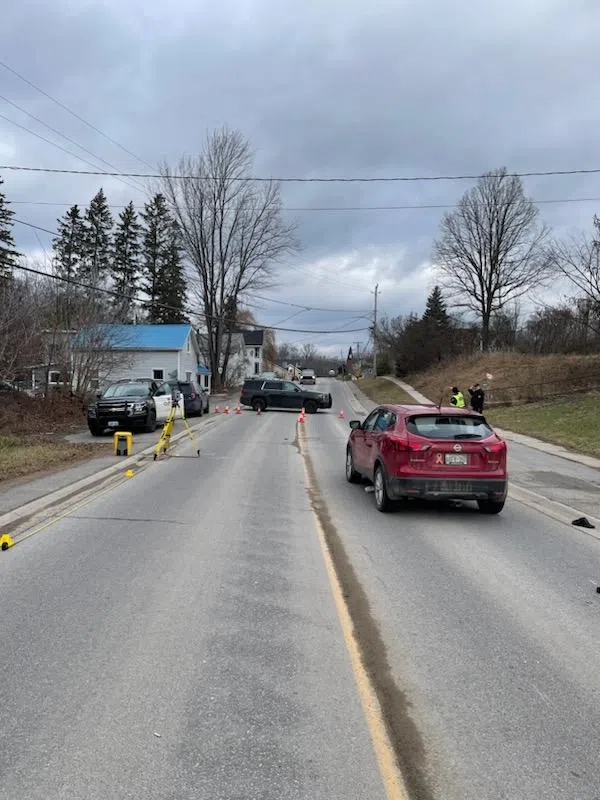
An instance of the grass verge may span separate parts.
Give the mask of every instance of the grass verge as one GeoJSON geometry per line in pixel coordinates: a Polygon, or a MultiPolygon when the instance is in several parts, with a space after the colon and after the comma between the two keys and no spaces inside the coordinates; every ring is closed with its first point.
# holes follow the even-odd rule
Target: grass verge
{"type": "Polygon", "coordinates": [[[374,402],[378,404],[416,404],[415,399],[394,383],[384,378],[371,378],[367,379],[361,379],[357,384],[358,388],[374,402]]]}
{"type": "Polygon", "coordinates": [[[34,438],[21,438],[9,436],[0,436],[0,482],[11,479],[23,477],[38,473],[67,467],[82,461],[109,454],[111,448],[108,444],[104,446],[96,444],[73,444],[61,441],[47,441],[34,438]]]}
{"type": "Polygon", "coordinates": [[[574,451],[600,457],[600,417],[598,410],[600,403],[600,392],[590,392],[564,399],[526,405],[489,409],[485,411],[486,417],[494,426],[563,446],[574,451]]]}

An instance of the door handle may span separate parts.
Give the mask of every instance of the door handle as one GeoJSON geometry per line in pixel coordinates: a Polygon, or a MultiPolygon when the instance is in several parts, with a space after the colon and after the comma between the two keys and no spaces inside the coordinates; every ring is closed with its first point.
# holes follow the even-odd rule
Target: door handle
{"type": "Polygon", "coordinates": [[[372,446],[374,445],[370,442],[366,442],[366,446],[370,448],[374,447],[372,446]]]}

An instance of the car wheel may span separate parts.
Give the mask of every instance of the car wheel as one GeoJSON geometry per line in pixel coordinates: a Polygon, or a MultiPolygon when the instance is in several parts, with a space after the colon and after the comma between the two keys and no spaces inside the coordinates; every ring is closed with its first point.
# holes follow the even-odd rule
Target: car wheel
{"type": "Polygon", "coordinates": [[[354,469],[353,456],[352,448],[348,446],[346,456],[346,478],[349,483],[356,483],[360,482],[361,478],[360,474],[354,469]]]}
{"type": "Polygon", "coordinates": [[[104,431],[101,427],[95,424],[88,423],[88,427],[91,434],[95,437],[99,437],[103,435],[104,431]]]}
{"type": "Polygon", "coordinates": [[[315,402],[311,400],[310,400],[305,403],[305,409],[306,413],[310,414],[314,414],[317,413],[317,406],[315,402]]]}
{"type": "Polygon", "coordinates": [[[389,510],[391,506],[391,502],[388,495],[387,490],[385,476],[382,466],[377,464],[375,471],[374,478],[374,488],[375,504],[378,511],[385,512],[389,510]]]}
{"type": "Polygon", "coordinates": [[[266,408],[266,404],[263,398],[257,398],[253,400],[252,405],[253,410],[257,412],[259,411],[263,412],[266,408]]]}
{"type": "Polygon", "coordinates": [[[505,500],[499,501],[486,499],[484,500],[477,500],[478,507],[480,512],[484,514],[498,514],[502,511],[505,504],[505,500]]]}
{"type": "Polygon", "coordinates": [[[156,429],[157,424],[156,415],[152,410],[149,414],[148,419],[145,426],[144,425],[143,431],[147,433],[153,433],[156,429]]]}

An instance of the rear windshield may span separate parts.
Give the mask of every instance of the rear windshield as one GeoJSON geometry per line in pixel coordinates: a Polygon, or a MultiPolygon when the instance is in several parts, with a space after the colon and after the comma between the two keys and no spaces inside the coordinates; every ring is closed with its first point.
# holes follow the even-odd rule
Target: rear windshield
{"type": "Polygon", "coordinates": [[[482,417],[462,415],[453,416],[441,415],[421,415],[408,418],[405,425],[409,433],[432,439],[456,440],[465,439],[483,439],[493,435],[493,431],[482,417]]]}
{"type": "Polygon", "coordinates": [[[103,396],[107,398],[114,397],[136,396],[145,397],[150,393],[150,388],[148,385],[141,383],[130,383],[126,384],[117,384],[107,388],[103,396]]]}

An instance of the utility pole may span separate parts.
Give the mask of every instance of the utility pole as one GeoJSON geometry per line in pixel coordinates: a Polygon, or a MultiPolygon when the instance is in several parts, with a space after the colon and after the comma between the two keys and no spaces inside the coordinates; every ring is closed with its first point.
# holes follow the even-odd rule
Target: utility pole
{"type": "Polygon", "coordinates": [[[378,312],[378,283],[372,293],[374,296],[374,303],[373,326],[373,368],[374,376],[377,377],[377,324],[378,320],[377,316],[378,312]]]}

